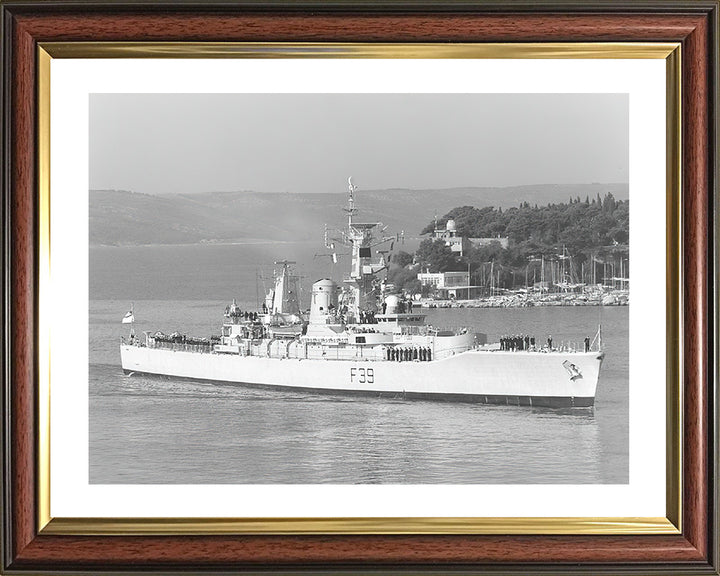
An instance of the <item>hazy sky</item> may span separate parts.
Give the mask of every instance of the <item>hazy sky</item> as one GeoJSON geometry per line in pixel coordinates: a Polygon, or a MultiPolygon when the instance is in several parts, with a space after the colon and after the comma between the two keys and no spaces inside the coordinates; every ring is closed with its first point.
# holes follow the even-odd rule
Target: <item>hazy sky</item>
{"type": "Polygon", "coordinates": [[[121,189],[150,194],[248,190],[284,192],[345,192],[349,175],[360,189],[403,188],[441,188],[471,186],[501,187],[526,184],[616,182],[628,182],[629,161],[628,96],[622,94],[182,94],[93,94],[90,98],[90,189],[121,189]]]}

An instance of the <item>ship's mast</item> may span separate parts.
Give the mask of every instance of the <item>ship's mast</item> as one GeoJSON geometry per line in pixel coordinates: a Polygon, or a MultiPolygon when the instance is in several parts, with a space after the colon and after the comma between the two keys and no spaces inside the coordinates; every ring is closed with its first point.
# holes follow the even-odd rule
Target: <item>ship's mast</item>
{"type": "Polygon", "coordinates": [[[345,209],[348,214],[348,230],[352,230],[352,218],[353,214],[357,211],[354,206],[354,194],[357,188],[352,182],[352,177],[348,177],[348,182],[349,193],[348,202],[348,208],[345,209]]]}
{"type": "Polygon", "coordinates": [[[331,239],[326,229],[326,247],[334,250],[334,240],[351,247],[351,267],[349,276],[344,278],[344,283],[349,287],[350,297],[346,304],[348,308],[348,315],[359,319],[361,311],[371,311],[376,312],[378,308],[378,285],[376,277],[380,272],[387,269],[387,263],[385,257],[385,252],[378,252],[379,257],[373,260],[373,249],[387,242],[391,242],[400,239],[399,235],[388,237],[377,237],[373,234],[376,228],[384,229],[381,222],[373,222],[363,223],[355,221],[354,216],[358,211],[355,205],[354,195],[357,190],[350,177],[348,181],[348,202],[347,207],[343,209],[347,214],[347,230],[338,231],[340,237],[331,239]]]}
{"type": "Polygon", "coordinates": [[[353,221],[353,217],[357,210],[354,204],[354,194],[358,188],[352,183],[352,178],[348,178],[348,206],[346,210],[348,214],[348,228],[346,234],[352,249],[351,258],[351,268],[350,275],[346,282],[350,287],[353,293],[351,304],[356,317],[358,317],[360,312],[368,310],[377,311],[377,294],[375,294],[374,275],[385,268],[385,261],[381,258],[379,263],[372,264],[373,230],[379,223],[358,223],[353,221]]]}

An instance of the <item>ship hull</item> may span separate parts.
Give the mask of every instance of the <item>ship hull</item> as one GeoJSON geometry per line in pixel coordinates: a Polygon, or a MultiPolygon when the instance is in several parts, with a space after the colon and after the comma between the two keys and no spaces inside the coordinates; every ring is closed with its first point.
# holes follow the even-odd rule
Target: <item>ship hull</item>
{"type": "Polygon", "coordinates": [[[150,348],[131,345],[121,345],[122,366],[125,373],[147,374],[173,378],[331,393],[457,401],[528,406],[571,407],[593,406],[603,355],[597,352],[579,353],[506,352],[472,350],[432,362],[355,361],[345,360],[283,359],[150,348]]]}

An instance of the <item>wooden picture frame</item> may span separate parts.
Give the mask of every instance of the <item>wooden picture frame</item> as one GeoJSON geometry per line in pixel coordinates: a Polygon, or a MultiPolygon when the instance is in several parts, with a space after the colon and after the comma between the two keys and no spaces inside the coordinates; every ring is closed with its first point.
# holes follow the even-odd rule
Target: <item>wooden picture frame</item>
{"type": "Polygon", "coordinates": [[[669,1],[621,3],[538,2],[436,3],[257,2],[15,1],[2,2],[2,49],[3,345],[3,470],[2,570],[11,574],[66,571],[259,572],[450,572],[685,573],[718,574],[717,409],[717,277],[716,246],[718,1],[669,1]],[[55,44],[70,54],[85,42],[133,43],[226,42],[417,43],[678,43],[680,50],[667,66],[681,68],[679,97],[677,122],[683,136],[670,143],[668,169],[668,181],[677,183],[681,205],[668,211],[669,237],[676,230],[682,253],[667,256],[678,265],[680,291],[669,288],[669,329],[681,336],[668,342],[669,372],[676,374],[679,393],[667,397],[678,416],[668,433],[668,522],[673,530],[619,530],[598,534],[568,530],[524,530],[522,525],[492,525],[487,531],[400,528],[389,530],[282,530],[266,525],[257,530],[212,529],[200,532],[193,522],[133,522],[113,526],[96,524],[96,530],[49,523],[42,456],[48,441],[43,412],[47,405],[39,392],[41,362],[38,342],[40,279],[43,272],[42,203],[48,199],[37,192],[47,185],[44,157],[47,114],[39,90],[46,45],[55,44]]]}

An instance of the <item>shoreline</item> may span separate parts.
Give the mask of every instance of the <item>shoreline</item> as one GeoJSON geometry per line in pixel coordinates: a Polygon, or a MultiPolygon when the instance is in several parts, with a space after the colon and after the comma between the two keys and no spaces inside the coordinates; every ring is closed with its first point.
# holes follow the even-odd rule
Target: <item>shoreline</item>
{"type": "Polygon", "coordinates": [[[555,294],[542,296],[512,295],[497,296],[471,299],[453,299],[437,300],[423,299],[414,303],[414,307],[430,309],[453,308],[516,308],[539,307],[551,307],[562,306],[566,307],[589,306],[629,306],[629,294],[625,291],[619,291],[615,293],[591,294],[555,294]]]}

